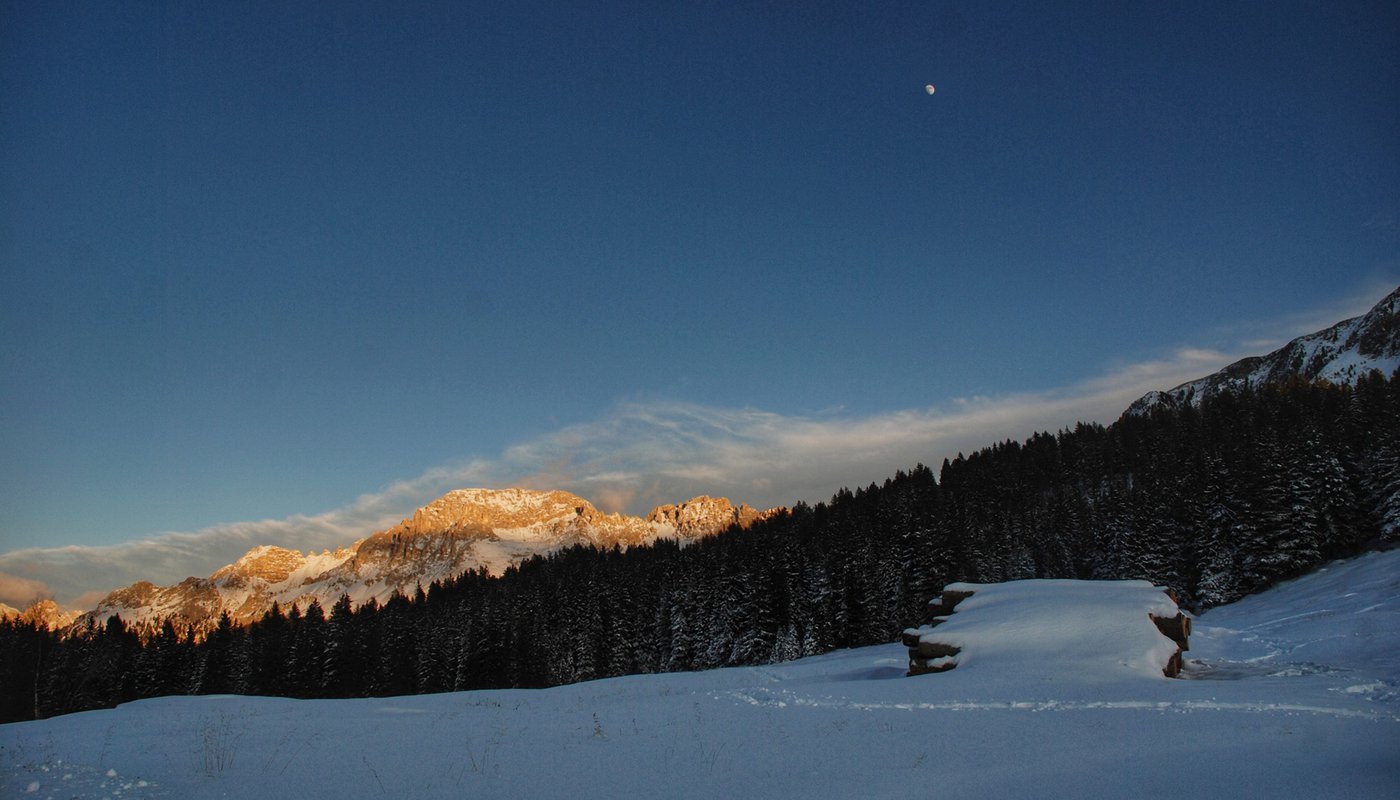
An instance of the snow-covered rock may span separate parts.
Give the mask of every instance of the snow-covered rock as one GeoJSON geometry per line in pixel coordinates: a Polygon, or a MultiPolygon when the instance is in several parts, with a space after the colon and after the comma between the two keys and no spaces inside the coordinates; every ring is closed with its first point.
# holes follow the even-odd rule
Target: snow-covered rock
{"type": "Polygon", "coordinates": [[[1178,644],[1161,633],[1152,618],[1169,619],[1180,613],[1175,603],[1163,590],[1146,581],[1024,580],[990,584],[956,583],[946,586],[943,591],[970,595],[937,625],[911,630],[920,644],[943,645],[959,651],[940,666],[982,670],[1031,682],[1081,680],[1096,674],[1107,680],[1127,673],[1159,679],[1177,652],[1178,644]]]}
{"type": "Polygon", "coordinates": [[[1353,384],[1370,370],[1378,370],[1388,376],[1400,367],[1400,288],[1396,288],[1364,315],[1343,321],[1327,329],[1295,339],[1268,355],[1245,358],[1217,372],[1166,391],[1153,391],[1133,403],[1127,412],[1131,414],[1143,414],[1158,406],[1175,406],[1200,403],[1203,398],[1219,391],[1269,384],[1281,384],[1295,378],[1311,381],[1320,380],[1336,384],[1353,384]]]}

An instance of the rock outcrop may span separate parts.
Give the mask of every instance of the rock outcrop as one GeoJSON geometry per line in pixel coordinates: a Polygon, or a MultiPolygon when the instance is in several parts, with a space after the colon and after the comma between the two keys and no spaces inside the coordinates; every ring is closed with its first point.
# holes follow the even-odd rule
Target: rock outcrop
{"type": "Polygon", "coordinates": [[[658,506],[647,515],[646,521],[655,525],[670,526],[682,537],[695,538],[719,532],[733,526],[746,528],[756,522],[771,516],[781,509],[757,510],[744,503],[735,508],[727,498],[713,498],[706,496],[700,496],[679,504],[658,506]]]}

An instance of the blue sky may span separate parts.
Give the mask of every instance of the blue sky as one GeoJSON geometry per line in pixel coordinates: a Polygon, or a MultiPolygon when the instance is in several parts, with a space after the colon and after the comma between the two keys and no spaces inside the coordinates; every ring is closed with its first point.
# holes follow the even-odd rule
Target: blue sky
{"type": "Polygon", "coordinates": [[[1400,8],[1393,3],[586,3],[97,4],[0,2],[0,574],[67,597],[91,577],[61,579],[55,559],[102,558],[131,542],[180,542],[153,578],[206,573],[266,535],[303,548],[356,537],[454,485],[557,485],[631,512],[707,491],[762,505],[810,500],[966,449],[1091,417],[1109,422],[1138,389],[1163,388],[1363,310],[1400,282],[1400,8]]]}

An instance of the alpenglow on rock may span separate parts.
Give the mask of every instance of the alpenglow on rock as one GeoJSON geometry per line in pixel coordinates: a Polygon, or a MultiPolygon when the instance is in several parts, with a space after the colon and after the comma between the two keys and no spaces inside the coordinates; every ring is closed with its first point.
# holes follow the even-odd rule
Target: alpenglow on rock
{"type": "Polygon", "coordinates": [[[77,614],[63,611],[53,599],[39,599],[22,611],[0,602],[0,620],[11,620],[26,625],[39,625],[53,629],[67,627],[77,618],[77,614]]]}
{"type": "Polygon", "coordinates": [[[189,625],[200,631],[211,630],[226,610],[236,623],[245,624],[261,617],[276,602],[284,609],[317,601],[327,610],[344,594],[357,605],[373,599],[384,603],[395,591],[410,595],[418,588],[482,567],[495,576],[529,558],[578,544],[603,548],[645,545],[664,538],[688,541],[751,524],[783,510],[758,511],[746,505],[734,506],[725,498],[698,497],[680,504],[658,506],[644,518],[600,511],[587,500],[564,491],[460,489],[438,498],[395,526],[336,550],[308,554],[273,546],[259,546],[206,578],[189,578],[173,586],[162,587],[143,581],[113,592],[75,623],[82,626],[90,616],[99,626],[116,613],[140,632],[154,632],[169,618],[181,632],[189,625]]]}
{"type": "Polygon", "coordinates": [[[646,522],[662,527],[669,526],[679,535],[685,538],[697,538],[734,524],[745,528],[757,521],[772,516],[776,509],[760,511],[745,504],[734,507],[728,499],[700,496],[680,504],[660,506],[652,510],[646,518],[646,522]]]}
{"type": "Polygon", "coordinates": [[[1374,369],[1388,376],[1400,367],[1400,288],[1396,288],[1365,314],[1340,322],[1330,328],[1297,338],[1270,354],[1242,359],[1213,374],[1181,385],[1167,391],[1152,391],[1129,406],[1129,414],[1143,414],[1160,405],[1175,406],[1200,403],[1203,398],[1222,390],[1237,389],[1247,385],[1281,384],[1295,378],[1311,381],[1322,380],[1337,384],[1355,384],[1360,377],[1374,369]]]}

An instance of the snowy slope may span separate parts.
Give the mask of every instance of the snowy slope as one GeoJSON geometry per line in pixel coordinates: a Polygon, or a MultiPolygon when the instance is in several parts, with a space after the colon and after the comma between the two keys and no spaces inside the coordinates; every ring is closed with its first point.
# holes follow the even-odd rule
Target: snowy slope
{"type": "Polygon", "coordinates": [[[1211,375],[1186,383],[1164,392],[1152,391],[1131,405],[1127,413],[1142,414],[1159,405],[1198,404],[1203,397],[1218,391],[1258,385],[1284,383],[1295,376],[1307,380],[1322,380],[1337,384],[1355,384],[1361,376],[1374,369],[1388,376],[1400,367],[1400,288],[1396,288],[1364,315],[1340,322],[1330,328],[1297,338],[1270,354],[1242,359],[1211,375]]]}
{"type": "MultiPolygon", "coordinates": [[[[1400,550],[1344,561],[1239,603],[1214,609],[1197,620],[1185,681],[1133,669],[1032,670],[1017,676],[998,658],[972,658],[951,672],[906,678],[904,648],[897,644],[845,651],[775,666],[621,678],[538,691],[492,691],[402,698],[320,701],[228,697],[166,698],[43,721],[0,726],[0,796],[17,798],[272,797],[715,798],[1050,798],[1187,796],[1201,798],[1400,797],[1400,550]]],[[[993,624],[973,633],[1002,648],[1014,643],[1017,633],[993,624]]],[[[1123,657],[1120,641],[1077,656],[1099,665],[1123,657]]],[[[1088,608],[1059,599],[1066,620],[1092,616],[1088,608]]]]}

